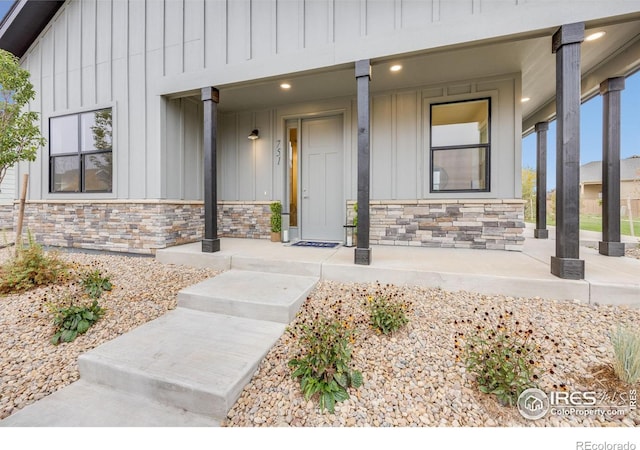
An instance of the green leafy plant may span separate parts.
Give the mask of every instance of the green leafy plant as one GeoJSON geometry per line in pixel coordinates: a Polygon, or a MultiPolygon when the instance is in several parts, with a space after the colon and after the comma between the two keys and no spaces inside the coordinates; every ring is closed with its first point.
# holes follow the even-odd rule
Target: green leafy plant
{"type": "Polygon", "coordinates": [[[57,307],[54,313],[54,317],[53,321],[57,331],[51,339],[52,345],[57,345],[61,342],[72,342],[80,334],[84,333],[105,314],[105,310],[99,306],[97,300],[93,300],[92,305],[72,305],[65,307],[57,307]]]}
{"type": "Polygon", "coordinates": [[[1,184],[8,170],[20,161],[35,161],[38,149],[45,145],[46,141],[41,135],[37,122],[39,116],[36,112],[32,112],[27,106],[35,97],[35,91],[29,79],[30,75],[28,71],[21,67],[19,59],[8,51],[0,50],[0,182],[1,184]]]}
{"type": "Polygon", "coordinates": [[[0,270],[1,279],[0,284],[0,293],[8,293],[25,291],[34,287],[39,286],[58,283],[67,279],[69,275],[68,265],[59,259],[56,254],[44,251],[41,245],[37,244],[29,232],[28,239],[28,245],[25,247],[17,247],[16,253],[15,257],[8,261],[0,270]]]}
{"type": "Polygon", "coordinates": [[[81,283],[85,291],[90,298],[96,299],[100,298],[104,291],[111,291],[113,286],[109,279],[109,276],[102,276],[99,270],[95,268],[95,270],[85,273],[82,277],[81,283]]]}
{"type": "Polygon", "coordinates": [[[378,295],[374,296],[368,296],[365,302],[365,306],[369,313],[370,325],[383,334],[389,334],[395,332],[403,326],[408,323],[407,313],[409,305],[395,297],[387,295],[378,295]]]}
{"type": "Polygon", "coordinates": [[[281,231],[282,221],[281,213],[282,211],[282,206],[280,202],[274,202],[270,204],[270,209],[272,213],[270,220],[271,232],[277,233],[281,231]]]}
{"type": "Polygon", "coordinates": [[[292,378],[300,378],[300,386],[306,401],[318,394],[320,408],[334,412],[335,403],[348,399],[349,395],[347,391],[348,387],[359,388],[362,383],[362,375],[359,371],[350,369],[351,355],[352,351],[351,344],[354,338],[354,331],[348,322],[342,323],[335,319],[319,316],[309,325],[305,323],[298,326],[293,333],[299,338],[299,344],[301,348],[301,357],[289,360],[289,366],[293,368],[292,378]]]}
{"type": "MultiPolygon", "coordinates": [[[[508,311],[500,312],[483,312],[480,319],[474,322],[469,319],[453,323],[469,328],[468,333],[457,331],[455,345],[461,354],[468,372],[474,373],[480,392],[496,395],[500,404],[513,406],[522,392],[528,388],[537,387],[539,361],[542,357],[542,352],[533,334],[531,323],[527,327],[514,318],[513,312],[508,311]]],[[[555,341],[546,336],[555,346],[555,341]]]]}
{"type": "Polygon", "coordinates": [[[355,213],[353,220],[353,224],[356,228],[353,233],[357,233],[358,217],[358,204],[356,201],[353,206],[353,209],[355,213]]]}
{"type": "Polygon", "coordinates": [[[629,384],[636,384],[640,379],[640,332],[629,327],[620,325],[610,334],[610,339],[613,346],[615,359],[613,365],[614,371],[620,380],[629,384]]]}

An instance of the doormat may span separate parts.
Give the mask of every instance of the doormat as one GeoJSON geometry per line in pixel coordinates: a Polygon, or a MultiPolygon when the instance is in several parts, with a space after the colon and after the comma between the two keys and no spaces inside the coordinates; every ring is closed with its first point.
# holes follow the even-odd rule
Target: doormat
{"type": "Polygon", "coordinates": [[[340,245],[340,243],[334,242],[327,242],[307,241],[299,241],[291,245],[294,246],[313,247],[322,248],[333,248],[339,245],[340,245]]]}

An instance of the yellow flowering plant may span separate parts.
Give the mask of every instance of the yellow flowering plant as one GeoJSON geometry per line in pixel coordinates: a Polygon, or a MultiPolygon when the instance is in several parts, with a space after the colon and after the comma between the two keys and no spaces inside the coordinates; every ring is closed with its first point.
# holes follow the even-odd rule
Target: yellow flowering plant
{"type": "Polygon", "coordinates": [[[343,321],[318,315],[310,324],[302,323],[289,331],[297,337],[300,347],[300,357],[291,359],[288,364],[293,368],[292,377],[300,379],[300,386],[306,401],[318,394],[320,410],[326,409],[333,413],[336,402],[344,401],[350,397],[347,391],[349,387],[358,388],[362,383],[362,374],[350,367],[354,330],[351,321],[347,320],[343,321]]]}

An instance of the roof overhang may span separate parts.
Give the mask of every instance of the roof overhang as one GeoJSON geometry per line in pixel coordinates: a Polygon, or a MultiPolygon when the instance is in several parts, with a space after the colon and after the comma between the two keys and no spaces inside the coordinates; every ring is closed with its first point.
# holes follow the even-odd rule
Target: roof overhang
{"type": "Polygon", "coordinates": [[[64,3],[64,1],[22,0],[16,0],[0,25],[0,48],[4,49],[21,58],[47,25],[52,18],[64,3]]]}

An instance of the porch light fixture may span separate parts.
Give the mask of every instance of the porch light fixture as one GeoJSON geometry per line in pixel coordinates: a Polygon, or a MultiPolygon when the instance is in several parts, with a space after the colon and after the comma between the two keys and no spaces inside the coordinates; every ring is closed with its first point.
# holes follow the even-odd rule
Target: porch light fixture
{"type": "Polygon", "coordinates": [[[397,72],[401,70],[402,69],[402,65],[397,64],[390,66],[390,71],[395,72],[397,72]]]}
{"type": "Polygon", "coordinates": [[[521,100],[522,104],[523,103],[530,101],[530,97],[522,97],[521,100]]]}
{"type": "Polygon", "coordinates": [[[597,31],[599,32],[595,32],[589,35],[585,38],[585,41],[593,41],[598,39],[602,37],[607,33],[603,31],[597,31]]]}
{"type": "Polygon", "coordinates": [[[248,137],[249,140],[255,140],[259,138],[259,130],[254,128],[248,137]]]}
{"type": "Polygon", "coordinates": [[[280,84],[280,88],[286,90],[291,88],[291,85],[290,84],[285,82],[280,84]]]}

